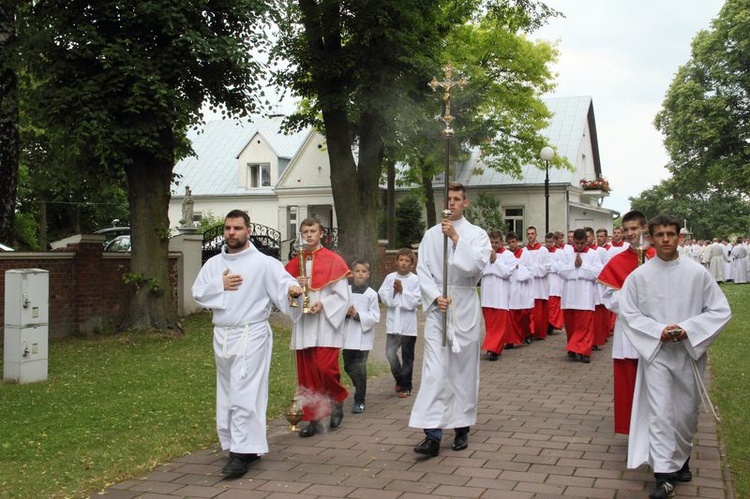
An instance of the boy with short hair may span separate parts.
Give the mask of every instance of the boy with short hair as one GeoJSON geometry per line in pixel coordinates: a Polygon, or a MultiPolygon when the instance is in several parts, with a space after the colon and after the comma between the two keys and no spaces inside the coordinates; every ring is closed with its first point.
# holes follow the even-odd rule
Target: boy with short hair
{"type": "Polygon", "coordinates": [[[364,412],[367,386],[367,359],[374,342],[374,327],[380,320],[380,311],[377,293],[368,284],[370,276],[370,264],[363,260],[356,260],[352,266],[353,280],[351,287],[351,303],[347,312],[345,322],[343,358],[344,370],[350,378],[355,389],[354,400],[351,412],[356,415],[364,412]]]}
{"type": "Polygon", "coordinates": [[[421,291],[418,278],[412,271],[415,261],[414,252],[408,248],[401,248],[397,254],[397,271],[390,273],[384,280],[378,292],[381,300],[387,307],[386,326],[386,355],[391,367],[391,372],[395,380],[395,390],[400,398],[408,397],[411,393],[415,345],[417,337],[417,309],[421,301],[421,291]],[[401,349],[401,361],[398,357],[399,348],[401,349]]]}
{"type": "Polygon", "coordinates": [[[516,257],[503,247],[503,233],[499,230],[493,230],[488,233],[493,252],[490,256],[490,260],[483,270],[481,284],[481,303],[486,329],[485,338],[481,348],[487,352],[487,359],[491,361],[497,361],[505,345],[505,337],[509,312],[508,307],[510,288],[510,279],[517,266],[516,257]]]}

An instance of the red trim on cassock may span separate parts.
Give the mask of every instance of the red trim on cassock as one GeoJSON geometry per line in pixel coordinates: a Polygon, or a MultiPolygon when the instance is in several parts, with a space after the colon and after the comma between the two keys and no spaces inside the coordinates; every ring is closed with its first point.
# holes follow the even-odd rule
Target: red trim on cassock
{"type": "Polygon", "coordinates": [[[614,376],[613,380],[614,400],[614,429],[615,433],[624,434],[629,434],[633,400],[637,373],[638,359],[613,359],[613,364],[614,376]]]}
{"type": "Polygon", "coordinates": [[[331,413],[331,404],[342,402],[348,397],[348,391],[340,382],[340,370],[338,361],[339,349],[330,347],[314,347],[296,351],[297,371],[298,383],[300,388],[303,407],[303,421],[317,421],[329,417],[331,413]]]}
{"type": "Polygon", "coordinates": [[[548,300],[542,299],[535,299],[534,304],[531,321],[532,333],[537,339],[547,339],[547,332],[549,321],[549,317],[548,300]]]}
{"type": "Polygon", "coordinates": [[[593,345],[593,330],[594,312],[585,310],[564,309],[564,318],[566,330],[569,339],[566,347],[567,351],[587,356],[591,356],[593,345]]]}
{"type": "Polygon", "coordinates": [[[482,345],[481,349],[485,351],[493,352],[500,355],[505,345],[505,339],[509,312],[506,310],[487,307],[483,307],[482,310],[485,321],[486,329],[485,339],[482,345]]]}
{"type": "MultiPolygon", "coordinates": [[[[310,284],[310,289],[317,291],[331,283],[351,276],[350,270],[341,256],[324,247],[320,247],[311,253],[306,251],[303,253],[312,259],[312,274],[310,284]]],[[[285,268],[289,274],[296,278],[300,273],[299,257],[295,257],[288,262],[285,268]]]]}
{"type": "Polygon", "coordinates": [[[562,330],[564,323],[563,315],[561,307],[561,296],[550,296],[548,300],[549,319],[549,323],[557,330],[562,330]]]}
{"type": "MultiPolygon", "coordinates": [[[[627,250],[623,251],[612,257],[603,269],[599,274],[598,279],[602,284],[612,287],[616,289],[620,289],[625,280],[630,273],[638,267],[638,256],[636,251],[632,247],[627,250]]],[[[650,259],[655,256],[655,252],[654,248],[650,247],[646,250],[646,258],[650,259]]]]}

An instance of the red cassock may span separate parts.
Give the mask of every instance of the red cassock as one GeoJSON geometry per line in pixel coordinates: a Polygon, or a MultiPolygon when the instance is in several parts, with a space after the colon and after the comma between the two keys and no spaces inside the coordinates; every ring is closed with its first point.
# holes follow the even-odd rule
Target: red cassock
{"type": "MultiPolygon", "coordinates": [[[[620,359],[614,358],[613,363],[614,417],[614,428],[616,433],[629,434],[631,414],[638,363],[638,359],[620,359]]],[[[638,253],[632,247],[628,249],[614,256],[599,274],[598,280],[605,285],[619,290],[630,273],[639,266],[638,253]]],[[[649,248],[645,253],[645,259],[653,258],[655,254],[654,248],[649,248]]]]}
{"type": "MultiPolygon", "coordinates": [[[[296,350],[296,355],[298,383],[303,396],[303,421],[314,421],[326,418],[330,415],[331,407],[329,402],[338,403],[342,402],[348,397],[348,391],[340,382],[340,370],[338,361],[339,349],[321,346],[296,350]]],[[[349,269],[343,259],[337,254],[323,247],[319,248],[311,252],[304,252],[304,258],[312,260],[312,274],[310,280],[309,288],[317,291],[329,284],[345,278],[351,275],[349,269]]],[[[285,267],[287,271],[294,277],[298,277],[300,273],[300,267],[299,256],[291,259],[285,267]]]]}

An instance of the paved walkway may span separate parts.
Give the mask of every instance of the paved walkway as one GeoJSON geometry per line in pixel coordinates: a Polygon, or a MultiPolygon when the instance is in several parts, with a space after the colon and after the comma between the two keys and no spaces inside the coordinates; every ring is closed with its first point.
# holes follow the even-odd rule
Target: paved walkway
{"type": "MultiPolygon", "coordinates": [[[[590,365],[569,361],[565,354],[564,333],[527,346],[505,351],[497,363],[482,359],[478,425],[472,427],[467,451],[451,451],[452,433],[447,431],[439,457],[423,459],[411,450],[422,437],[421,431],[406,426],[414,397],[397,399],[390,374],[370,380],[365,414],[350,415],[351,398],[345,403],[345,420],[339,429],[304,440],[289,432],[284,418],[269,422],[269,451],[242,479],[224,480],[219,473],[227,456],[217,448],[197,452],[155,469],[149,475],[119,483],[102,492],[109,498],[172,498],[176,497],[235,498],[340,497],[372,499],[446,497],[487,498],[555,498],[559,497],[646,498],[652,485],[652,475],[646,468],[626,470],[626,437],[613,434],[610,344],[594,354],[590,365]]],[[[703,412],[691,461],[693,482],[676,486],[677,498],[731,498],[731,485],[725,487],[720,448],[715,422],[703,412]]],[[[371,356],[383,360],[383,332],[371,356]]],[[[418,366],[414,383],[418,388],[418,366]]],[[[421,338],[416,347],[421,354],[421,338]]]]}

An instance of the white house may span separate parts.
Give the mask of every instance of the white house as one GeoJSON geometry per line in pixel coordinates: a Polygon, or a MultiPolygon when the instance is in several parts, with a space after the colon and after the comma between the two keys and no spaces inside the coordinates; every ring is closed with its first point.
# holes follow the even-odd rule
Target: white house
{"type": "MultiPolygon", "coordinates": [[[[196,155],[182,160],[175,167],[176,179],[169,211],[171,228],[180,225],[185,187],[190,187],[194,203],[194,221],[210,214],[219,218],[235,207],[248,211],[253,222],[269,226],[280,231],[282,240],[291,239],[297,232],[299,220],[315,215],[326,226],[336,227],[337,219],[330,184],[330,167],[324,138],[310,128],[288,136],[280,132],[281,116],[248,120],[220,120],[207,123],[200,133],[190,133],[196,155]]],[[[549,206],[550,230],[566,230],[585,226],[612,229],[613,212],[601,206],[608,192],[600,190],[583,190],[580,180],[603,179],[598,149],[592,99],[588,97],[555,98],[544,99],[553,116],[545,133],[557,154],[564,155],[574,167],[574,171],[549,169],[549,206]]],[[[456,179],[466,186],[470,197],[480,192],[494,196],[499,200],[510,229],[522,232],[530,225],[535,225],[540,233],[545,229],[545,169],[542,161],[535,165],[526,165],[520,180],[487,168],[479,175],[474,173],[482,164],[482,159],[475,152],[469,160],[456,166],[456,179]]],[[[436,195],[442,196],[441,184],[435,183],[436,195]]],[[[396,200],[406,195],[406,191],[399,191],[396,200]]]]}

